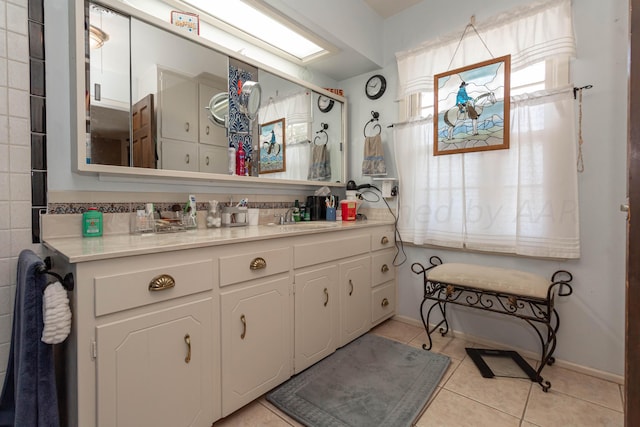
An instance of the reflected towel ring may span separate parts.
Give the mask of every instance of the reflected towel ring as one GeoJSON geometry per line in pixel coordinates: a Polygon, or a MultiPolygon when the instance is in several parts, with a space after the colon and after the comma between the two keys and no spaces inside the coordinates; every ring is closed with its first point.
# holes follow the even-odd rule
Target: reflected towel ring
{"type": "Polygon", "coordinates": [[[318,131],[316,131],[316,134],[324,134],[324,142],[319,142],[321,143],[317,142],[322,139],[320,135],[317,135],[314,139],[313,143],[315,144],[313,145],[327,145],[328,141],[328,135],[326,131],[327,128],[328,130],[329,125],[325,123],[321,123],[321,129],[318,131]]]}
{"type": "MultiPolygon", "coordinates": [[[[371,111],[372,118],[367,122],[365,124],[363,132],[365,137],[368,137],[367,132],[367,126],[379,120],[379,113],[374,111],[371,111]]],[[[370,136],[376,136],[381,134],[382,129],[379,123],[377,123],[373,125],[373,127],[374,131],[377,127],[377,132],[376,134],[370,136]]]]}

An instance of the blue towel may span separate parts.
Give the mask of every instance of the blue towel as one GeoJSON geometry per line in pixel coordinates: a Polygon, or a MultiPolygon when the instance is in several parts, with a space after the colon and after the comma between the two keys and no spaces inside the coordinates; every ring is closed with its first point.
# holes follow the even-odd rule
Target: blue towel
{"type": "Polygon", "coordinates": [[[13,327],[9,358],[4,384],[0,398],[0,426],[32,427],[59,426],[59,419],[54,368],[53,347],[41,341],[43,326],[42,300],[44,287],[46,286],[46,275],[37,272],[45,264],[32,250],[24,250],[19,254],[15,301],[13,319],[13,327]]]}

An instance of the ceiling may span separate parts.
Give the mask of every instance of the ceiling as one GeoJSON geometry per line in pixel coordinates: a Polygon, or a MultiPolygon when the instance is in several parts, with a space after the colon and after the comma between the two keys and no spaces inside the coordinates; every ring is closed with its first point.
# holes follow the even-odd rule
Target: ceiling
{"type": "Polygon", "coordinates": [[[394,15],[418,3],[423,0],[364,0],[366,4],[384,19],[394,15]]]}

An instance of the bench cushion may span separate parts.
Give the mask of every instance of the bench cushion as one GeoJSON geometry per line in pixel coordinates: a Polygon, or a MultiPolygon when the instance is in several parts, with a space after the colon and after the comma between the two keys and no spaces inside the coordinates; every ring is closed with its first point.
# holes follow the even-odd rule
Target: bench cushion
{"type": "Polygon", "coordinates": [[[461,263],[447,263],[436,266],[427,272],[427,279],[431,281],[492,291],[535,298],[546,299],[548,288],[551,283],[548,279],[535,274],[516,270],[461,263]]]}

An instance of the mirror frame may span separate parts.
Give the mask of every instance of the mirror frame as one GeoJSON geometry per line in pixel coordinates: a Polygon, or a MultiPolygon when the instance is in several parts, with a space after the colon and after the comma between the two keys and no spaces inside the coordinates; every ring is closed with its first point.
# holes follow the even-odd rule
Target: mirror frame
{"type": "Polygon", "coordinates": [[[86,105],[88,101],[85,94],[87,74],[85,60],[85,0],[74,0],[72,13],[73,29],[71,39],[75,46],[75,59],[72,54],[72,74],[75,69],[75,85],[71,84],[72,91],[75,86],[75,115],[72,108],[72,122],[75,117],[75,126],[72,126],[72,140],[75,140],[76,149],[71,148],[73,172],[107,177],[112,176],[124,178],[145,178],[160,181],[164,179],[179,180],[178,184],[184,184],[184,181],[204,181],[241,186],[267,186],[271,187],[292,186],[307,187],[312,186],[345,187],[348,152],[347,135],[347,101],[345,97],[337,95],[325,89],[285,73],[251,58],[239,55],[225,47],[177,28],[168,22],[158,19],[124,3],[116,0],[92,0],[93,2],[115,10],[183,38],[207,47],[231,58],[250,64],[261,70],[272,74],[342,103],[342,154],[341,176],[344,182],[274,179],[262,176],[256,177],[185,171],[93,164],[86,164],[87,140],[87,126],[86,105]]]}

